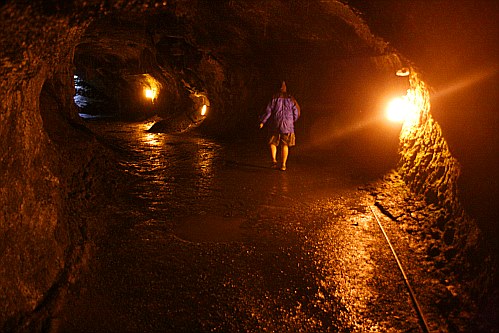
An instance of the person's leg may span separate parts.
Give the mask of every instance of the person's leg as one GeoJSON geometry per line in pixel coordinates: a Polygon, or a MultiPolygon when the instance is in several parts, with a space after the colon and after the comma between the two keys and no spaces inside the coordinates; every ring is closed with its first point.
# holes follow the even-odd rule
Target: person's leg
{"type": "Polygon", "coordinates": [[[282,144],[281,151],[282,159],[282,163],[281,170],[286,170],[286,164],[289,152],[289,148],[287,144],[282,144]]]}
{"type": "Polygon", "coordinates": [[[277,147],[276,145],[271,143],[270,146],[272,161],[272,163],[277,163],[277,147]]]}

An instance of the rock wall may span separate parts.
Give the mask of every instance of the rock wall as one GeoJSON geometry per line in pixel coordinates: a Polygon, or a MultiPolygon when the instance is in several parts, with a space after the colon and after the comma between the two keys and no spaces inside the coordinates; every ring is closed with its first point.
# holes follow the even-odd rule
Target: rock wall
{"type": "Polygon", "coordinates": [[[88,249],[83,241],[87,236],[86,216],[91,203],[103,182],[95,178],[99,170],[107,168],[95,138],[78,123],[76,110],[72,98],[74,90],[72,60],[74,47],[85,26],[72,23],[70,18],[44,15],[30,7],[7,4],[1,7],[0,40],[3,49],[0,58],[0,97],[2,101],[0,112],[0,217],[0,331],[42,331],[44,312],[50,310],[62,286],[72,280],[88,249]]]}
{"type": "Polygon", "coordinates": [[[460,171],[460,164],[453,156],[445,139],[441,128],[431,115],[430,90],[417,73],[412,72],[409,79],[410,87],[407,95],[418,111],[413,118],[406,121],[400,135],[400,157],[398,172],[411,191],[414,199],[406,198],[406,204],[415,209],[398,214],[403,222],[409,225],[416,225],[412,228],[422,230],[421,236],[427,248],[427,254],[439,268],[445,267],[467,285],[470,293],[484,296],[493,286],[494,267],[490,264],[492,259],[475,220],[466,213],[460,201],[458,182],[460,171]],[[421,200],[426,206],[409,205],[412,200],[421,200]]]}
{"type": "Polygon", "coordinates": [[[415,119],[411,119],[406,122],[401,132],[400,160],[399,171],[415,193],[425,195],[428,203],[441,206],[455,213],[459,213],[461,209],[459,205],[457,186],[457,179],[460,173],[460,167],[458,161],[453,157],[445,140],[440,126],[432,117],[430,111],[430,93],[425,83],[413,72],[409,78],[410,88],[408,95],[409,99],[418,110],[418,114],[414,115],[415,119]]]}
{"type": "MultiPolygon", "coordinates": [[[[0,4],[0,135],[1,139],[0,150],[0,332],[46,331],[44,320],[62,297],[65,285],[73,281],[89,255],[92,233],[97,226],[91,224],[99,218],[99,211],[92,205],[98,200],[103,207],[104,194],[112,192],[119,182],[108,176],[113,173],[112,156],[103,156],[110,154],[82,124],[72,99],[74,95],[74,55],[76,47],[92,19],[113,10],[137,12],[149,7],[146,1],[137,1],[137,6],[116,2],[111,9],[96,2],[78,2],[38,1],[26,3],[11,1],[0,4]]],[[[218,82],[219,63],[211,58],[205,58],[201,69],[207,80],[218,82]]],[[[208,89],[213,93],[215,106],[222,104],[222,87],[214,84],[208,89]]]]}

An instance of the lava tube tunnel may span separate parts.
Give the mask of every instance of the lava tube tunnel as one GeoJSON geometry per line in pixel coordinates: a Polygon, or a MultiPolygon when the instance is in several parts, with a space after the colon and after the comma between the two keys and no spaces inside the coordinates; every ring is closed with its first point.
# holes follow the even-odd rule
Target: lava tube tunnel
{"type": "Polygon", "coordinates": [[[413,1],[226,0],[30,1],[9,0],[0,2],[0,332],[233,332],[476,331],[493,332],[497,329],[498,139],[497,2],[413,1]],[[404,267],[405,284],[394,263],[404,267]]]}

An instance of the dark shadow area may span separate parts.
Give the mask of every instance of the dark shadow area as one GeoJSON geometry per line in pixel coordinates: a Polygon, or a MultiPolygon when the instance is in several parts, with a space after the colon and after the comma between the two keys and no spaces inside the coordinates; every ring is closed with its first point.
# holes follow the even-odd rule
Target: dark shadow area
{"type": "Polygon", "coordinates": [[[499,240],[497,236],[499,232],[499,208],[497,204],[499,200],[499,134],[497,130],[499,126],[499,115],[497,111],[497,106],[499,102],[499,77],[497,70],[494,75],[482,77],[480,80],[458,90],[441,95],[437,92],[433,107],[436,119],[441,123],[452,152],[461,164],[461,175],[459,179],[460,195],[467,212],[477,219],[487,238],[492,242],[495,249],[499,251],[499,240]]]}

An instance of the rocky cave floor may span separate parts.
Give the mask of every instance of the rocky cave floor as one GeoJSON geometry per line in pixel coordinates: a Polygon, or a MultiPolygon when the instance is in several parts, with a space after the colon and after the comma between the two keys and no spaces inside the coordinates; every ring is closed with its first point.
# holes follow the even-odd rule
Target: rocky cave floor
{"type": "MultiPolygon", "coordinates": [[[[463,255],[447,258],[443,248],[445,248],[444,233],[435,225],[440,216],[438,207],[427,203],[422,196],[418,196],[409,190],[397,172],[392,171],[382,179],[370,184],[366,188],[375,200],[375,205],[380,209],[379,214],[384,216],[383,221],[384,226],[395,249],[401,258],[403,267],[407,270],[410,282],[414,287],[423,310],[427,312],[428,324],[434,320],[448,323],[443,331],[456,332],[497,332],[497,292],[488,280],[488,291],[493,295],[489,297],[484,297],[485,286],[479,286],[481,282],[486,281],[488,272],[482,271],[484,265],[469,256],[463,255]]],[[[453,253],[453,249],[446,252],[453,253]]],[[[489,256],[486,260],[493,260],[489,256]]],[[[459,219],[456,223],[463,222],[459,219]]],[[[455,222],[451,220],[447,223],[455,222]]]]}
{"type": "Polygon", "coordinates": [[[421,326],[395,261],[371,210],[378,216],[397,253],[423,311],[430,330],[436,332],[494,331],[489,322],[477,315],[478,306],[470,286],[445,263],[444,254],[434,250],[440,235],[425,228],[436,216],[435,209],[410,193],[396,172],[392,171],[381,177],[368,176],[345,155],[336,154],[312,156],[302,149],[293,150],[286,173],[270,169],[264,146],[225,143],[198,136],[152,134],[144,131],[151,123],[132,124],[93,124],[89,125],[116,154],[121,172],[122,191],[106,193],[94,211],[95,225],[92,232],[95,245],[87,268],[66,294],[66,301],[51,319],[51,332],[318,332],[422,332],[421,326]]]}

